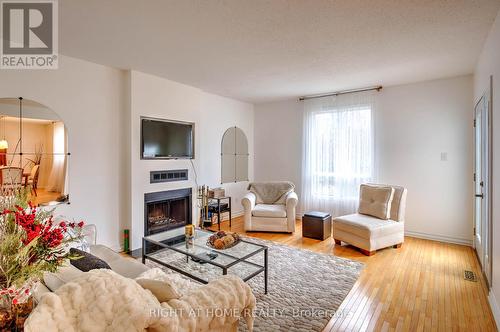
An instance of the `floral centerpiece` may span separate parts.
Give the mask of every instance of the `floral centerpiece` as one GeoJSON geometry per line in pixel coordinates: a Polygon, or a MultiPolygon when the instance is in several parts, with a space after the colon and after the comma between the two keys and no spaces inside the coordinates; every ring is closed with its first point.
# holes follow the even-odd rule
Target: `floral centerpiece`
{"type": "Polygon", "coordinates": [[[65,249],[68,243],[77,240],[81,237],[83,222],[76,223],[63,221],[59,222],[54,222],[53,211],[46,211],[35,207],[28,201],[26,192],[22,192],[14,196],[2,196],[0,204],[0,331],[19,328],[23,324],[19,320],[28,315],[32,308],[32,289],[43,276],[44,272],[55,272],[67,258],[71,259],[69,251],[65,249]]]}

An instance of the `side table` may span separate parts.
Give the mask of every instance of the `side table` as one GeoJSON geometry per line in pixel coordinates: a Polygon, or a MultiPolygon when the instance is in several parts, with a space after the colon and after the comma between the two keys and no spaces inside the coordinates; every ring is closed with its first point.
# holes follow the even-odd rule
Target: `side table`
{"type": "Polygon", "coordinates": [[[302,219],[302,233],[303,237],[307,237],[322,240],[324,240],[331,236],[332,230],[332,218],[330,214],[322,212],[313,211],[305,213],[302,219]]]}
{"type": "Polygon", "coordinates": [[[219,230],[220,232],[221,214],[226,213],[230,214],[229,215],[229,225],[231,229],[232,216],[231,213],[231,201],[232,201],[230,196],[226,196],[224,197],[212,198],[208,198],[209,202],[209,212],[213,214],[217,214],[218,231],[219,230]],[[213,202],[212,205],[210,202],[213,202]]]}

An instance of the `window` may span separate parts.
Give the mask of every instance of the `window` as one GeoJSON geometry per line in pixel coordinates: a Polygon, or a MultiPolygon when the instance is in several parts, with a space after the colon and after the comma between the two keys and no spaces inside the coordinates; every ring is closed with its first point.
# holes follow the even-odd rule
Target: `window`
{"type": "Polygon", "coordinates": [[[306,105],[304,128],[303,200],[304,210],[318,209],[336,215],[356,212],[359,197],[359,188],[360,184],[372,181],[374,171],[373,151],[372,102],[366,98],[356,98],[346,96],[333,99],[314,102],[306,105]]]}
{"type": "Polygon", "coordinates": [[[342,184],[350,182],[355,179],[360,179],[364,182],[369,181],[372,176],[371,139],[371,108],[360,108],[347,110],[337,110],[315,113],[313,119],[316,134],[312,136],[311,146],[313,155],[312,172],[317,181],[314,181],[312,191],[315,196],[340,196],[357,198],[357,190],[342,190],[342,184]]]}

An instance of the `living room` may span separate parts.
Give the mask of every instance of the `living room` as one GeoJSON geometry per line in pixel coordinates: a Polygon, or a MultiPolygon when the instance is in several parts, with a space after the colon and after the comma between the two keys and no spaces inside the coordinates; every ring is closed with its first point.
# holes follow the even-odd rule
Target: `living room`
{"type": "MultiPolygon", "coordinates": [[[[196,309],[205,308],[201,293],[214,300],[210,309],[224,309],[210,289],[233,294],[240,304],[229,303],[243,319],[223,319],[205,313],[193,320],[150,315],[139,317],[137,331],[151,327],[167,331],[186,330],[323,331],[463,329],[496,330],[500,314],[500,258],[496,194],[500,184],[497,176],[499,111],[500,43],[500,1],[402,2],[289,1],[261,2],[181,1],[144,3],[140,2],[53,1],[58,47],[57,68],[0,68],[0,138],[8,142],[4,167],[21,169],[21,181],[33,181],[31,158],[42,144],[39,193],[32,192],[33,182],[16,182],[38,209],[55,208],[51,214],[68,222],[85,221],[83,233],[91,231],[96,255],[107,263],[114,274],[98,269],[36,297],[26,330],[95,330],[116,330],[132,322],[130,317],[108,315],[101,320],[109,325],[84,325],[93,312],[80,312],[81,320],[65,309],[60,321],[52,321],[44,314],[58,308],[53,302],[68,300],[71,287],[91,288],[94,275],[135,288],[137,275],[122,277],[123,258],[142,274],[161,271],[179,287],[194,287],[197,291],[177,289],[180,297],[157,302],[173,308],[183,300],[196,309]],[[146,219],[147,194],[189,190],[188,228],[170,229],[184,236],[194,232],[194,245],[221,227],[231,248],[206,251],[218,258],[173,249],[161,251],[188,257],[189,269],[149,255],[145,240],[162,242],[161,233],[148,233],[146,219]],[[338,219],[350,214],[379,215],[363,203],[379,199],[372,194],[387,189],[383,222],[394,221],[390,206],[399,208],[395,241],[349,238],[349,224],[338,219]],[[189,127],[189,154],[149,156],[144,153],[145,118],[164,124],[181,124],[189,127]],[[222,277],[226,264],[214,279],[210,267],[227,253],[253,255],[249,262],[260,271],[248,279],[240,259],[234,261],[238,278],[222,277]],[[236,126],[247,144],[244,152],[225,164],[224,136],[236,126]],[[230,201],[231,216],[224,214],[219,225],[205,203],[217,201],[207,190],[221,187],[230,201]],[[274,191],[281,226],[273,227],[267,209],[254,211],[274,191]],[[185,180],[153,182],[153,172],[185,171],[185,180]],[[320,218],[319,239],[303,235],[320,218]],[[53,148],[56,124],[62,128],[59,150],[53,148]],[[195,278],[208,272],[210,283],[204,286],[195,278]],[[52,176],[49,169],[57,159],[61,165],[52,176]],[[2,100],[14,104],[14,111],[2,107],[2,100]],[[143,270],[140,258],[145,258],[147,270],[143,270]],[[25,152],[14,149],[19,141],[25,152]],[[280,183],[278,190],[265,185],[280,183]],[[51,177],[58,185],[47,184],[51,177]],[[365,189],[366,183],[379,184],[365,189]]],[[[149,303],[155,290],[141,284],[137,298],[149,303]]],[[[132,303],[112,302],[122,310],[132,310],[132,303]]],[[[43,274],[33,279],[47,287],[43,274]]],[[[3,192],[6,201],[18,189],[3,192]]]]}

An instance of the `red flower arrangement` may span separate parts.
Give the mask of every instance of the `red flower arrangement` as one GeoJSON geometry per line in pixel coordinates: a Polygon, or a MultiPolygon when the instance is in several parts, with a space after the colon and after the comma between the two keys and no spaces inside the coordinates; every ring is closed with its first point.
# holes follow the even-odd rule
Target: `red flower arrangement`
{"type": "Polygon", "coordinates": [[[44,272],[55,272],[63,263],[66,259],[72,259],[67,248],[68,244],[81,238],[81,230],[84,225],[83,221],[77,223],[64,221],[55,222],[51,211],[46,211],[37,208],[29,202],[25,203],[22,199],[17,198],[17,203],[12,207],[3,209],[0,215],[0,305],[8,306],[22,303],[28,300],[34,285],[42,278],[44,272]]]}

